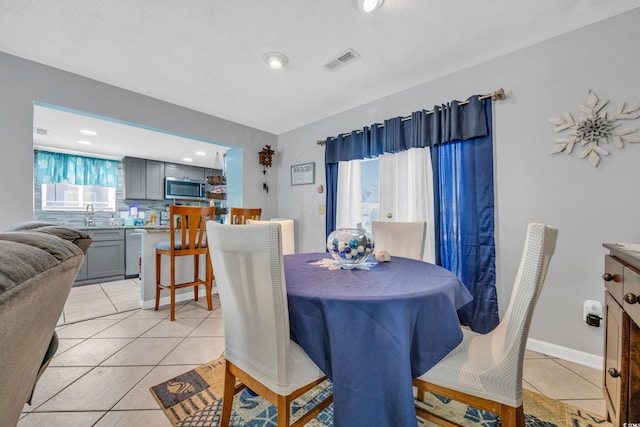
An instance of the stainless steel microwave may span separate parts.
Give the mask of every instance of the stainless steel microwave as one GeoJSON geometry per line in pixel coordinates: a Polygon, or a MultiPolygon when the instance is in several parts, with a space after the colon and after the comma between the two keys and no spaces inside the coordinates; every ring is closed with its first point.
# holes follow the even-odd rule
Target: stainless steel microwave
{"type": "Polygon", "coordinates": [[[192,180],[184,178],[165,177],[165,199],[175,199],[198,200],[206,200],[206,181],[192,180]]]}

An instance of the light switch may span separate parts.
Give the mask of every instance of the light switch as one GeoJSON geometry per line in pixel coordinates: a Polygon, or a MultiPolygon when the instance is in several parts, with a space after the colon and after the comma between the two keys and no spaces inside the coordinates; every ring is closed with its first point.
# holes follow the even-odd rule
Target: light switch
{"type": "Polygon", "coordinates": [[[322,204],[318,206],[318,214],[323,215],[326,213],[325,205],[323,204],[322,204]]]}

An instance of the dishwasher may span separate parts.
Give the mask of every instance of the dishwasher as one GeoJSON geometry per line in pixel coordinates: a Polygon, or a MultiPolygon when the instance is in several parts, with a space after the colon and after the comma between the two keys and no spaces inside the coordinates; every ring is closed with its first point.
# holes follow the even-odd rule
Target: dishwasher
{"type": "Polygon", "coordinates": [[[127,229],[125,235],[125,278],[135,278],[139,277],[140,269],[141,244],[142,236],[142,232],[138,229],[127,229]]]}

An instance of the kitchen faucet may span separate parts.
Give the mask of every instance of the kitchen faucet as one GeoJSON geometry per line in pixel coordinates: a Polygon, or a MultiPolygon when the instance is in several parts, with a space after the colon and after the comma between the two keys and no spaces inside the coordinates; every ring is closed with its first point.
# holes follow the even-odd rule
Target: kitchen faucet
{"type": "Polygon", "coordinates": [[[94,221],[93,217],[95,213],[94,211],[94,207],[92,203],[88,203],[86,208],[85,221],[85,226],[88,227],[94,224],[95,221],[94,221]]]}

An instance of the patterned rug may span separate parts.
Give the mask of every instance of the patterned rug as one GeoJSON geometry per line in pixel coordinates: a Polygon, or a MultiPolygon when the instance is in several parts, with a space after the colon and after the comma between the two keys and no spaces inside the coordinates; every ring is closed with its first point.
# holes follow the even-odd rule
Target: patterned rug
{"type": "MultiPolygon", "coordinates": [[[[221,357],[213,361],[149,389],[174,427],[191,427],[218,426],[221,409],[225,359],[221,357]]],[[[583,410],[546,397],[525,389],[523,394],[526,427],[591,427],[612,425],[603,418],[583,410]]],[[[277,408],[245,389],[234,397],[231,425],[235,427],[246,426],[259,427],[276,426],[277,408]]],[[[477,427],[500,427],[500,420],[494,415],[442,397],[428,393],[427,403],[420,403],[430,410],[464,426],[477,427]]],[[[326,381],[292,403],[292,422],[296,420],[318,401],[331,392],[331,383],[326,381]]],[[[332,405],[306,425],[312,427],[328,427],[333,425],[332,405]]],[[[435,425],[418,418],[419,427],[435,425]]]]}

